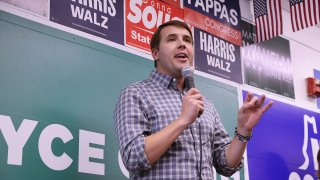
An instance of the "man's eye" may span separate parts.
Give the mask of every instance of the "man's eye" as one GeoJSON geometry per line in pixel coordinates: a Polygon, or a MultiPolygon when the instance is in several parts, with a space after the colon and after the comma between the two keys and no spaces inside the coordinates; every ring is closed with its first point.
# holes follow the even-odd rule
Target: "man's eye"
{"type": "Polygon", "coordinates": [[[189,39],[185,39],[185,42],[190,43],[191,43],[193,42],[189,39]]]}

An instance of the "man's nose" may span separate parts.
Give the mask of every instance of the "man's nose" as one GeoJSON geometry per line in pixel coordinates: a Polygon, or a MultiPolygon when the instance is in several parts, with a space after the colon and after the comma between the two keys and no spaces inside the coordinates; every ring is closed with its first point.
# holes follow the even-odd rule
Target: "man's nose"
{"type": "Polygon", "coordinates": [[[177,42],[179,43],[178,46],[179,49],[182,49],[186,48],[186,43],[185,45],[186,42],[181,39],[177,42]]]}

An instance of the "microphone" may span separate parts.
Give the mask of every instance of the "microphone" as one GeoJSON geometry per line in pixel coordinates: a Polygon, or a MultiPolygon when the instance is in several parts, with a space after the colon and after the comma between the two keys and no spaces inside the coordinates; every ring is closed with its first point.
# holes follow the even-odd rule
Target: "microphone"
{"type": "MultiPolygon", "coordinates": [[[[184,78],[184,82],[185,86],[187,89],[188,90],[192,88],[195,88],[194,79],[193,77],[194,73],[194,68],[190,66],[185,66],[184,68],[183,66],[182,72],[181,70],[182,74],[182,75],[184,78]]],[[[204,111],[199,111],[198,117],[200,117],[203,112],[204,111]]]]}
{"type": "Polygon", "coordinates": [[[182,74],[183,78],[184,76],[185,86],[187,89],[188,90],[192,88],[195,88],[193,76],[194,74],[194,68],[190,66],[187,66],[183,67],[182,72],[181,70],[182,74]]]}

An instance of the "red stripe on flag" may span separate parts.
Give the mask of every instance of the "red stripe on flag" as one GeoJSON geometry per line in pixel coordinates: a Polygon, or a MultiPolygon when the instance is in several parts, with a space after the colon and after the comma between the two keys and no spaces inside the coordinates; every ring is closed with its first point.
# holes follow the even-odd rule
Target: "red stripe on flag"
{"type": "MultiPolygon", "coordinates": [[[[273,10],[276,14],[276,8],[274,8],[271,2],[272,1],[269,1],[270,11],[271,23],[272,33],[272,37],[276,36],[275,35],[274,30],[274,24],[273,20],[274,16],[273,15],[273,10]]],[[[270,26],[269,22],[268,25],[270,26]]]]}
{"type": "MultiPolygon", "coordinates": [[[[320,10],[320,0],[318,0],[318,13],[320,10]]],[[[320,18],[320,12],[319,14],[319,20],[320,18]]]]}
{"type": "Polygon", "coordinates": [[[284,33],[283,32],[283,28],[282,15],[281,9],[282,11],[281,2],[281,1],[278,1],[278,9],[280,20],[280,34],[284,33]]]}
{"type": "MultiPolygon", "coordinates": [[[[274,4],[275,14],[276,22],[275,20],[276,34],[277,36],[279,34],[278,29],[279,31],[279,24],[277,20],[278,16],[278,9],[276,5],[277,4],[274,4]]],[[[281,15],[281,12],[280,13],[281,15]]]]}
{"type": "Polygon", "coordinates": [[[307,12],[306,3],[305,5],[306,1],[304,1],[303,4],[303,10],[304,16],[305,22],[304,20],[305,24],[305,27],[308,27],[309,26],[307,17],[307,13],[306,10],[307,12]]]}
{"type": "MultiPolygon", "coordinates": [[[[312,12],[313,8],[311,8],[311,2],[309,2],[308,5],[309,12],[308,10],[309,16],[310,26],[313,26],[313,19],[311,14],[311,10],[312,12]]],[[[311,1],[311,0],[310,0],[310,1],[311,1]]]]}
{"type": "MultiPolygon", "coordinates": [[[[316,5],[316,0],[313,0],[313,9],[315,13],[317,8],[316,5]]],[[[317,13],[312,14],[314,15],[314,21],[315,23],[313,24],[317,24],[317,19],[316,15],[317,13]]]]}
{"type": "Polygon", "coordinates": [[[300,24],[301,25],[298,24],[299,25],[298,28],[299,26],[298,31],[300,27],[300,25],[302,30],[303,28],[303,21],[302,23],[303,19],[301,11],[301,7],[302,6],[298,5],[299,18],[300,22],[299,20],[300,24]]]}
{"type": "Polygon", "coordinates": [[[264,30],[264,33],[263,40],[266,40],[267,36],[266,30],[267,30],[264,18],[262,18],[262,20],[263,26],[262,26],[264,30]]]}

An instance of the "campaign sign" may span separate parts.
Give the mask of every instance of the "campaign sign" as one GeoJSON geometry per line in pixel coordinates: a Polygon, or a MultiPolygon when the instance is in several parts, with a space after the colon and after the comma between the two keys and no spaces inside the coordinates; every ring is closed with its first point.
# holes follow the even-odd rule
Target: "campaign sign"
{"type": "Polygon", "coordinates": [[[265,41],[260,43],[247,46],[241,48],[241,57],[243,64],[244,78],[244,82],[249,85],[269,91],[287,97],[295,99],[294,91],[293,78],[293,72],[290,54],[290,50],[289,41],[285,39],[280,37],[276,37],[268,41],[265,41]]]}
{"type": "Polygon", "coordinates": [[[119,44],[123,44],[124,39],[123,10],[123,1],[95,1],[91,0],[87,1],[78,0],[65,0],[61,1],[53,0],[50,3],[50,20],[57,23],[100,37],[115,42],[119,44]]]}
{"type": "Polygon", "coordinates": [[[184,18],[186,22],[194,26],[210,33],[221,38],[239,46],[241,46],[241,21],[240,23],[241,16],[239,4],[239,1],[200,0],[184,0],[184,18]]]}
{"type": "Polygon", "coordinates": [[[160,25],[171,20],[176,19],[183,20],[183,10],[179,8],[176,8],[170,5],[159,0],[125,0],[125,23],[126,27],[125,38],[126,36],[125,43],[126,45],[142,50],[146,52],[150,52],[150,42],[153,34],[160,25]]]}
{"type": "Polygon", "coordinates": [[[242,83],[241,67],[240,54],[240,47],[222,39],[214,35],[208,33],[197,28],[194,28],[195,52],[195,69],[210,74],[239,83],[242,83]]]}
{"type": "Polygon", "coordinates": [[[179,8],[182,8],[182,0],[160,0],[162,1],[172,5],[179,8]]]}
{"type": "MultiPolygon", "coordinates": [[[[263,116],[253,131],[253,138],[248,142],[247,150],[249,179],[269,180],[273,179],[296,180],[316,179],[316,173],[318,169],[317,154],[319,149],[320,129],[320,114],[274,100],[271,101],[274,101],[273,105],[263,116]]],[[[247,92],[244,91],[243,96],[244,98],[247,92]]],[[[270,98],[265,101],[270,101],[270,98]]]]}
{"type": "Polygon", "coordinates": [[[249,45],[256,43],[256,33],[255,26],[252,24],[248,22],[241,20],[242,32],[242,45],[243,47],[249,45]]]}

